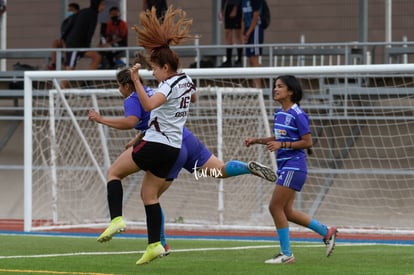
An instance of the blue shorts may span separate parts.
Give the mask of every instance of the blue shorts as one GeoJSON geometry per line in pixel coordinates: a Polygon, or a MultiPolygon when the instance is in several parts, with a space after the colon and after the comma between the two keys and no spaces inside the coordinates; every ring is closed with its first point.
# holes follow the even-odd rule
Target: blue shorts
{"type": "Polygon", "coordinates": [[[287,187],[295,190],[300,192],[302,188],[305,183],[307,177],[307,173],[303,171],[289,170],[280,170],[282,171],[278,171],[278,177],[276,183],[278,185],[287,187]]]}
{"type": "Polygon", "coordinates": [[[262,53],[262,47],[257,46],[257,45],[259,45],[263,44],[264,38],[264,33],[263,29],[259,26],[256,26],[254,30],[249,37],[249,38],[246,44],[248,45],[252,45],[252,46],[250,47],[246,47],[245,52],[246,50],[245,54],[247,57],[254,56],[260,56],[262,53]],[[256,46],[254,46],[253,48],[253,45],[256,45],[256,46]]]}
{"type": "Polygon", "coordinates": [[[168,174],[167,179],[172,180],[177,178],[179,173],[182,168],[185,168],[188,172],[192,173],[196,170],[204,165],[212,155],[212,154],[205,146],[200,140],[192,134],[185,136],[183,140],[181,149],[178,158],[173,167],[168,174]]]}

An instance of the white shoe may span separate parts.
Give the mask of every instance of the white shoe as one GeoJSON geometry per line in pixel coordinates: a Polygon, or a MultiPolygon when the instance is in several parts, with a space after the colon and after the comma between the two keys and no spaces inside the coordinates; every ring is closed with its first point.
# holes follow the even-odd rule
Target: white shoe
{"type": "Polygon", "coordinates": [[[248,163],[248,168],[252,174],[253,174],[267,180],[271,182],[275,182],[277,178],[275,172],[270,168],[266,166],[255,161],[251,161],[249,162],[248,163]]]}
{"type": "Polygon", "coordinates": [[[326,245],[326,256],[329,257],[332,253],[335,247],[336,237],[336,236],[338,232],[337,228],[334,227],[330,227],[327,234],[323,240],[323,241],[326,245]]]}
{"type": "Polygon", "coordinates": [[[266,264],[291,264],[295,262],[295,258],[293,254],[291,256],[287,256],[282,253],[279,253],[272,258],[265,261],[266,264]]]}

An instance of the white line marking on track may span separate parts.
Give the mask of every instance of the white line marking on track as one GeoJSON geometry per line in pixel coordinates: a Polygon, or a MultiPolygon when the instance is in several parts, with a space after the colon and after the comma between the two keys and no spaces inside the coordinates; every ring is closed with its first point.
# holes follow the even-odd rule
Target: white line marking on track
{"type": "MultiPolygon", "coordinates": [[[[133,254],[142,254],[146,251],[119,251],[115,252],[103,251],[101,252],[85,252],[69,253],[49,254],[27,255],[18,255],[0,256],[0,260],[3,259],[11,259],[42,258],[61,257],[84,256],[114,255],[133,254]]],[[[262,249],[265,248],[277,248],[279,247],[278,243],[270,245],[243,246],[231,247],[219,247],[183,249],[172,249],[171,252],[176,253],[204,251],[234,250],[262,249]]],[[[363,246],[378,245],[377,243],[341,243],[340,246],[363,246]]],[[[312,244],[298,245],[292,244],[292,247],[301,247],[306,248],[315,247],[324,247],[324,244],[312,244]]]]}
{"type": "MultiPolygon", "coordinates": [[[[16,259],[23,258],[21,259],[30,258],[39,258],[62,257],[82,256],[99,255],[111,255],[134,254],[141,254],[146,251],[129,251],[109,252],[103,251],[101,252],[85,252],[71,253],[49,254],[27,255],[20,255],[0,256],[0,259],[16,259]]],[[[265,245],[249,246],[227,247],[219,247],[203,248],[181,249],[172,249],[171,252],[174,253],[190,252],[203,251],[207,251],[230,250],[239,250],[256,249],[271,248],[275,248],[280,247],[276,244],[272,245],[265,245]]],[[[323,245],[304,245],[300,247],[319,247],[323,245]]]]}

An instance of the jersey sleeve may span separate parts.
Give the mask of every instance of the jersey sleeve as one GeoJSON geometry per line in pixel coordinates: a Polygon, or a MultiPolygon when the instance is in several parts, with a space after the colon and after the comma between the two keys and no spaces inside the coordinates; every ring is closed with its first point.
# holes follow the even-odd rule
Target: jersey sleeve
{"type": "Polygon", "coordinates": [[[260,11],[263,1],[264,0],[253,0],[249,3],[251,3],[252,10],[253,12],[256,11],[260,11]]]}
{"type": "Polygon", "coordinates": [[[138,99],[138,98],[131,96],[124,100],[124,107],[125,117],[131,116],[135,116],[136,117],[140,120],[142,120],[144,111],[138,99]]]}
{"type": "Polygon", "coordinates": [[[125,21],[121,21],[120,24],[120,36],[123,38],[127,38],[128,34],[128,27],[126,22],[125,21]]]}
{"type": "Polygon", "coordinates": [[[162,93],[165,97],[169,97],[167,96],[169,95],[171,91],[171,87],[168,83],[164,81],[159,84],[158,89],[153,93],[162,93]]]}
{"type": "Polygon", "coordinates": [[[297,116],[296,121],[298,132],[300,136],[302,136],[310,133],[310,126],[309,119],[306,113],[302,113],[297,116]]]}

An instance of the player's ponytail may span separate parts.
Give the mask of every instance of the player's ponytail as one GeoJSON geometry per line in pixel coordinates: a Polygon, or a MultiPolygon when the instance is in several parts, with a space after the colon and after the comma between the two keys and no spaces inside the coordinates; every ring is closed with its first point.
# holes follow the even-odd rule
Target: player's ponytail
{"type": "Polygon", "coordinates": [[[162,21],[159,21],[157,17],[155,8],[140,13],[140,21],[141,27],[135,25],[133,28],[137,35],[137,45],[145,48],[150,53],[150,61],[162,67],[164,64],[168,64],[172,70],[177,70],[179,66],[179,60],[178,55],[169,47],[171,46],[180,44],[184,40],[192,37],[189,33],[192,23],[192,19],[186,18],[186,13],[181,9],[174,9],[171,5],[166,12],[162,21]]]}

